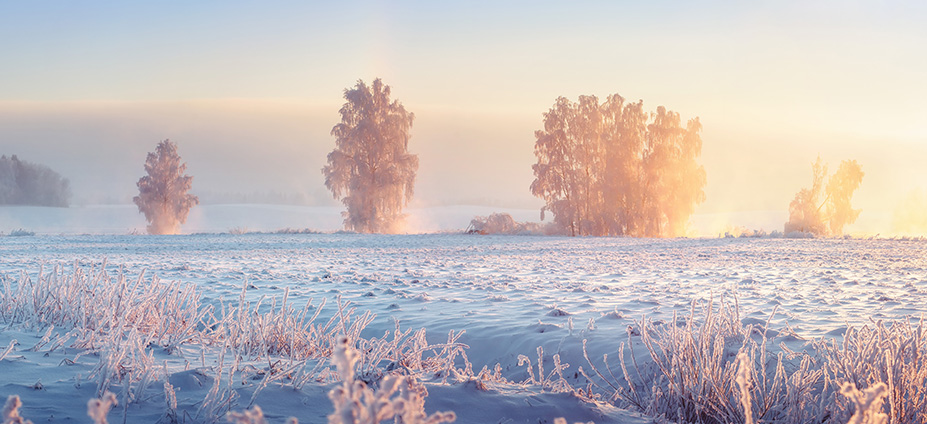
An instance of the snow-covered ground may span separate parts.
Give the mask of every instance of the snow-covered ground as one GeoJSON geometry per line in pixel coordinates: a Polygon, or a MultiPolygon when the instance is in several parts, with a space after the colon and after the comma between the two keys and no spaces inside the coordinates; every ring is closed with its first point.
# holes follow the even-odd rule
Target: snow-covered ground
{"type": "MultiPolygon", "coordinates": [[[[199,205],[191,210],[187,222],[181,227],[184,234],[232,232],[269,232],[285,229],[306,229],[324,232],[334,232],[343,228],[342,207],[324,207],[263,204],[199,205]]],[[[0,233],[7,233],[21,228],[39,234],[145,234],[146,221],[134,205],[90,205],[61,208],[19,206],[0,206],[0,233]]],[[[405,233],[427,233],[464,230],[472,218],[498,212],[510,213],[517,221],[539,221],[539,210],[521,209],[505,209],[483,206],[442,206],[444,207],[408,208],[405,233]]]]}
{"type": "MultiPolygon", "coordinates": [[[[177,236],[92,235],[0,237],[0,275],[14,288],[23,273],[35,282],[41,269],[46,275],[59,266],[69,275],[76,266],[89,275],[106,261],[107,274],[125,273],[129,282],[152,277],[196,285],[202,304],[218,307],[237,301],[244,288],[246,301],[256,302],[263,297],[264,313],[273,298],[279,303],[288,291],[288,302],[298,310],[312,299],[313,306],[327,300],[319,319],[323,321],[337,313],[337,297],[376,316],[360,335],[369,340],[396,329],[426,329],[429,344],[446,343],[449,332],[466,331],[459,339],[474,370],[499,364],[506,382],[481,390],[469,385],[429,381],[426,411],[454,410],[460,422],[550,422],[558,415],[573,421],[647,422],[633,412],[591,402],[536,384],[516,384],[531,379],[526,366],[519,364],[519,354],[535,360],[543,347],[545,369],[550,373],[554,353],[571,366],[563,373],[569,384],[583,388],[587,380],[576,371],[590,368],[582,353],[584,339],[591,358],[616,357],[618,348],[644,315],[659,326],[672,321],[673,314],[687,315],[693,301],[737,300],[744,323],[764,323],[777,306],[770,328],[789,329],[789,347],[801,350],[805,339],[842,336],[848,326],[920,316],[927,301],[927,261],[924,241],[804,239],[637,239],[512,236],[470,236],[461,234],[387,235],[326,234],[266,235],[197,234],[177,236]]],[[[78,356],[78,350],[30,348],[39,343],[46,329],[11,326],[0,329],[0,355],[13,338],[19,342],[0,364],[0,396],[18,394],[24,401],[23,415],[37,422],[85,422],[85,403],[97,390],[86,379],[98,356],[78,356]]],[[[324,395],[335,383],[319,382],[295,389],[285,384],[270,385],[255,400],[277,422],[290,415],[302,422],[323,422],[333,408],[324,395]]],[[[174,356],[156,349],[154,363],[164,363],[181,404],[202,399],[209,387],[200,374],[189,375],[174,356]]],[[[128,414],[129,422],[165,420],[159,385],[149,397],[113,414],[128,414]]],[[[230,409],[239,410],[248,406],[254,383],[242,382],[242,395],[230,409]]],[[[211,360],[193,346],[185,348],[187,365],[211,360]]]]}
{"type": "MultiPolygon", "coordinates": [[[[303,206],[270,204],[213,204],[198,206],[192,209],[187,221],[181,228],[184,234],[232,232],[270,232],[282,229],[307,229],[324,232],[334,232],[343,228],[342,207],[303,206]]],[[[146,223],[136,206],[130,205],[90,205],[59,208],[16,206],[0,206],[0,234],[22,229],[40,234],[144,234],[146,223]]],[[[486,216],[496,212],[509,213],[517,222],[539,222],[540,209],[501,208],[485,206],[455,205],[412,208],[407,209],[405,233],[415,234],[465,230],[473,217],[486,216]]],[[[733,233],[744,230],[782,231],[783,224],[788,218],[787,211],[750,211],[734,213],[707,213],[694,215],[691,220],[690,231],[693,236],[717,237],[729,231],[733,233]]],[[[868,212],[863,219],[870,217],[868,212]]]]}

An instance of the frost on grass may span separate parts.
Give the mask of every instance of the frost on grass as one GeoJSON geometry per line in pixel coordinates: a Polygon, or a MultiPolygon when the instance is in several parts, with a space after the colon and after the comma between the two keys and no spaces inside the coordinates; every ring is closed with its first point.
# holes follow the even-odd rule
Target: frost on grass
{"type": "Polygon", "coordinates": [[[752,362],[746,354],[742,352],[737,355],[738,368],[735,380],[741,393],[740,401],[744,411],[745,419],[745,424],[754,424],[752,413],[752,403],[751,391],[753,384],[751,379],[752,369],[752,362]]]}
{"type": "MultiPolygon", "coordinates": [[[[268,424],[264,417],[262,409],[256,405],[252,409],[239,412],[230,412],[227,416],[228,422],[235,424],[268,424]]],[[[298,419],[291,417],[286,420],[286,424],[298,424],[298,419]]]]}
{"type": "MultiPolygon", "coordinates": [[[[51,273],[40,272],[35,280],[23,274],[17,282],[0,278],[0,323],[25,329],[44,330],[44,337],[29,351],[53,352],[63,347],[77,349],[77,357],[65,360],[73,364],[82,356],[99,358],[87,378],[95,384],[98,398],[88,402],[88,414],[97,422],[103,422],[118,398],[125,420],[129,406],[163,396],[164,418],[214,423],[239,404],[240,393],[250,393],[250,407],[264,389],[275,384],[300,389],[310,383],[343,380],[345,371],[331,373],[328,360],[337,352],[346,352],[338,334],[355,341],[363,350],[353,349],[351,367],[357,366],[366,382],[378,382],[382,386],[375,393],[390,400],[391,408],[408,422],[447,422],[449,415],[424,416],[422,410],[427,391],[411,374],[443,378],[473,375],[462,344],[457,341],[462,333],[450,332],[446,343],[429,344],[422,329],[415,331],[397,329],[381,338],[366,339],[359,336],[374,318],[372,313],[355,314],[356,308],[338,298],[336,312],[326,321],[317,319],[325,302],[314,306],[311,299],[301,308],[293,307],[286,290],[282,299],[247,301],[244,287],[237,303],[220,301],[218,308],[202,304],[194,286],[142,278],[131,280],[122,274],[109,275],[104,264],[87,272],[76,265],[70,276],[58,267],[51,273]],[[206,391],[204,399],[185,398],[186,405],[178,405],[177,390],[169,381],[180,360],[189,368],[193,358],[184,358],[183,350],[190,352],[190,345],[200,347],[199,367],[191,371],[202,377],[206,391]],[[177,359],[155,361],[155,350],[177,359]],[[65,334],[55,333],[54,329],[67,329],[65,334]],[[149,390],[159,385],[164,390],[149,390]]],[[[363,398],[368,393],[358,388],[348,399],[363,398]]],[[[349,389],[359,382],[352,367],[349,389]]],[[[7,356],[17,343],[13,340],[0,356],[7,356]]]]}
{"type": "Polygon", "coordinates": [[[107,391],[101,398],[94,398],[88,401],[87,406],[87,415],[92,419],[95,424],[107,424],[107,416],[112,408],[118,404],[118,402],[115,394],[107,391]]]}
{"type": "Polygon", "coordinates": [[[13,395],[8,397],[2,411],[0,414],[0,418],[2,418],[2,424],[32,424],[32,421],[24,419],[19,413],[19,408],[23,405],[19,397],[20,396],[13,395]]]}
{"type": "Polygon", "coordinates": [[[631,336],[619,348],[619,362],[613,365],[605,354],[600,362],[586,356],[596,386],[617,404],[632,407],[652,417],[687,423],[810,423],[927,423],[927,360],[924,323],[897,322],[887,327],[880,322],[874,325],[848,329],[841,345],[833,340],[818,340],[807,345],[807,351],[796,352],[781,344],[777,353],[771,352],[777,340],[768,337],[768,326],[743,325],[736,302],[732,305],[722,302],[716,309],[710,301],[698,315],[696,305],[681,326],[655,326],[645,318],[639,322],[640,336],[631,336]],[[633,354],[640,344],[650,360],[642,362],[633,354]],[[858,385],[869,387],[860,391],[858,385]]]}
{"type": "Polygon", "coordinates": [[[889,421],[889,416],[881,412],[884,398],[888,395],[888,386],[884,383],[878,383],[867,389],[861,391],[856,388],[855,384],[847,382],[841,388],[840,393],[848,398],[854,404],[855,410],[847,424],[887,424],[889,421]]]}
{"type": "Polygon", "coordinates": [[[379,387],[375,390],[369,387],[364,381],[355,379],[355,367],[359,358],[358,351],[351,346],[350,338],[343,337],[338,340],[332,359],[342,380],[342,384],[329,391],[329,397],[335,409],[328,417],[329,424],[374,424],[397,417],[405,424],[436,424],[455,421],[456,415],[452,412],[439,412],[429,415],[424,413],[424,400],[427,395],[425,387],[411,376],[390,375],[381,380],[379,387]]]}
{"type": "MultiPolygon", "coordinates": [[[[559,356],[571,346],[547,356],[539,347],[536,358],[518,355],[518,362],[473,373],[460,332],[450,331],[445,343],[429,343],[424,331],[396,328],[378,337],[360,337],[374,317],[339,299],[330,319],[319,319],[323,304],[295,305],[285,290],[283,297],[248,301],[246,285],[237,300],[204,306],[193,286],[104,272],[104,268],[76,268],[69,274],[57,269],[32,279],[23,274],[18,281],[0,280],[0,324],[35,330],[38,342],[21,352],[59,352],[65,347],[77,349],[77,357],[96,358],[86,379],[97,387],[94,419],[104,419],[118,398],[120,420],[144,404],[164,410],[163,422],[217,422],[225,417],[256,424],[265,418],[257,406],[262,390],[275,386],[299,390],[308,384],[336,384],[330,395],[333,423],[357,423],[399,420],[404,423],[448,422],[453,414],[424,414],[428,393],[422,380],[443,384],[473,383],[478,388],[519,386],[520,390],[570,393],[586,401],[602,400],[635,409],[658,420],[688,423],[845,423],[857,418],[877,423],[883,413],[896,423],[927,422],[927,368],[923,360],[927,352],[924,323],[896,322],[848,329],[839,343],[833,340],[816,340],[797,352],[789,349],[766,324],[743,324],[737,302],[693,303],[689,317],[674,319],[667,325],[641,318],[618,351],[619,360],[590,360],[588,373],[580,368],[574,372],[559,356]],[[179,375],[195,376],[203,391],[183,385],[179,375]],[[850,382],[860,393],[840,389],[850,382]],[[574,375],[588,376],[594,385],[582,380],[574,375]],[[168,361],[154,360],[154,352],[168,361]]],[[[8,401],[3,420],[19,419],[18,402],[8,401]]],[[[14,342],[0,352],[12,352],[14,342]]]]}

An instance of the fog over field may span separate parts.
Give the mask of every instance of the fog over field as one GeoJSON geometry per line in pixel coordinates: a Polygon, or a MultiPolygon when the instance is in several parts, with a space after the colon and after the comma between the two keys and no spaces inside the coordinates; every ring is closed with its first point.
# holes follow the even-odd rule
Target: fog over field
{"type": "MultiPolygon", "coordinates": [[[[10,146],[20,157],[48,165],[71,181],[74,205],[130,204],[146,153],[161,138],[169,137],[178,143],[190,174],[194,176],[194,190],[205,204],[240,203],[276,203],[321,206],[338,206],[325,188],[320,170],[333,144],[329,131],[337,120],[337,101],[328,106],[314,106],[303,102],[230,100],[127,104],[112,102],[27,105],[0,102],[0,132],[5,133],[3,146],[10,146]]],[[[810,181],[810,165],[817,154],[835,164],[846,158],[858,158],[867,174],[853,202],[863,211],[857,223],[847,227],[850,233],[874,234],[911,233],[921,227],[892,222],[896,215],[909,216],[903,221],[924,221],[911,199],[923,195],[927,172],[920,162],[927,154],[927,143],[876,138],[843,144],[836,141],[823,144],[794,142],[797,134],[763,135],[761,140],[746,142],[748,134],[716,127],[702,114],[704,147],[702,160],[708,177],[705,202],[696,208],[697,235],[713,236],[731,226],[779,231],[788,217],[787,207],[796,190],[810,181]],[[839,146],[831,154],[826,146],[839,146]]],[[[437,110],[417,110],[410,148],[421,156],[413,206],[478,205],[520,209],[539,208],[544,203],[530,195],[533,131],[540,126],[540,112],[492,115],[437,110]]],[[[307,220],[305,227],[316,226],[307,220]]]]}
{"type": "Polygon", "coordinates": [[[758,218],[739,221],[749,211],[785,211],[795,192],[809,179],[810,165],[819,154],[826,163],[857,159],[867,174],[853,201],[864,212],[846,231],[861,234],[910,232],[908,199],[925,194],[927,135],[920,120],[925,113],[924,54],[923,5],[907,2],[878,5],[855,2],[850,4],[706,5],[547,5],[523,20],[534,7],[496,4],[426,6],[413,2],[394,5],[302,5],[283,16],[274,9],[236,3],[220,12],[205,4],[54,6],[43,12],[23,5],[4,5],[0,36],[10,64],[0,71],[0,152],[49,166],[71,180],[75,205],[129,204],[149,146],[166,138],[178,143],[203,203],[276,203],[337,206],[323,185],[320,170],[333,146],[332,126],[337,123],[342,91],[359,79],[382,77],[416,118],[409,148],[421,158],[413,205],[480,205],[538,209],[542,203],[531,195],[534,131],[541,128],[542,116],[558,96],[623,94],[630,102],[642,98],[652,109],[661,105],[704,124],[701,162],[708,177],[705,200],[694,213],[712,216],[712,228],[699,233],[712,236],[728,227],[779,229],[758,218]],[[360,24],[343,37],[328,36],[349,20],[360,24]],[[159,19],[158,29],[146,23],[159,19]],[[552,31],[562,25],[573,31],[552,31]]]}

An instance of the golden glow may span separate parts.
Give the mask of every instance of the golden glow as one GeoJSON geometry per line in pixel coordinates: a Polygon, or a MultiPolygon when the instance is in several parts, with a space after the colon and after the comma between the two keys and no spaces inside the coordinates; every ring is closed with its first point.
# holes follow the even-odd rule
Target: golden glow
{"type": "Polygon", "coordinates": [[[343,88],[360,79],[384,78],[400,94],[404,105],[416,115],[409,149],[421,156],[413,206],[479,204],[505,208],[539,209],[543,202],[531,196],[534,133],[554,99],[590,93],[622,93],[631,101],[645,99],[651,110],[662,104],[701,120],[703,147],[700,161],[707,173],[706,200],[693,211],[692,233],[713,236],[733,228],[780,230],[796,191],[807,184],[808,166],[819,154],[827,164],[856,159],[867,173],[851,204],[862,211],[857,221],[844,229],[851,234],[923,232],[911,193],[927,191],[927,108],[925,2],[792,2],[715,4],[644,2],[555,2],[539,7],[516,2],[308,2],[281,10],[231,1],[219,10],[211,3],[189,2],[166,7],[137,3],[98,9],[16,2],[3,6],[0,48],[6,55],[0,71],[0,152],[46,163],[72,180],[76,202],[127,202],[134,188],[119,181],[133,181],[149,144],[167,138],[183,143],[186,160],[205,191],[274,191],[298,194],[314,204],[332,204],[319,172],[334,142],[329,130],[337,121],[343,88]]]}

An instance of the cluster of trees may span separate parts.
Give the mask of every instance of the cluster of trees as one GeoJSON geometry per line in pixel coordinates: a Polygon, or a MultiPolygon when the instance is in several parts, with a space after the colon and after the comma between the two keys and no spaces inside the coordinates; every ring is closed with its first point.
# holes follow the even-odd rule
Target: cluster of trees
{"type": "Polygon", "coordinates": [[[841,235],[845,226],[855,222],[860,213],[860,209],[853,209],[850,202],[853,194],[860,185],[864,174],[860,165],[854,160],[846,160],[842,161],[837,171],[827,179],[827,185],[823,184],[827,173],[827,166],[819,156],[812,166],[812,183],[811,188],[802,188],[791,202],[789,208],[789,220],[785,224],[784,229],[785,233],[800,232],[818,235],[841,235]]]}
{"type": "MultiPolygon", "coordinates": [[[[679,115],[660,106],[653,112],[645,112],[642,101],[628,102],[616,93],[601,101],[595,96],[580,96],[576,103],[561,96],[544,116],[543,129],[536,131],[534,180],[529,189],[547,203],[541,210],[541,220],[548,211],[554,214],[553,227],[529,227],[502,213],[471,221],[472,232],[489,233],[555,232],[575,236],[675,237],[685,235],[690,216],[705,197],[706,173],[698,161],[702,146],[700,121],[694,117],[683,125],[679,115]]],[[[337,143],[322,171],[327,189],[345,205],[344,224],[348,230],[364,233],[394,233],[401,230],[404,217],[402,210],[412,198],[419,157],[407,151],[414,117],[399,101],[391,100],[391,88],[376,78],[370,86],[359,80],[354,87],[345,90],[340,122],[331,129],[337,143]]],[[[824,185],[827,169],[819,157],[812,165],[812,187],[800,190],[790,205],[786,233],[797,231],[822,235],[838,235],[859,216],[860,210],[851,208],[850,199],[862,181],[863,173],[857,161],[844,161],[824,185]]],[[[192,182],[173,142],[164,139],[147,157],[144,167],[147,174],[138,180],[139,195],[132,199],[148,222],[149,234],[176,234],[199,199],[190,193],[192,182]]],[[[22,161],[15,157],[0,156],[0,204],[67,206],[70,193],[68,181],[47,167],[22,161]]]]}
{"type": "MultiPolygon", "coordinates": [[[[341,122],[333,127],[331,133],[336,139],[336,147],[328,156],[328,164],[322,169],[326,185],[346,207],[344,224],[347,229],[363,233],[392,233],[400,231],[404,217],[402,210],[412,197],[414,181],[418,167],[418,156],[407,152],[414,115],[406,110],[400,102],[390,100],[391,88],[377,78],[370,86],[359,80],[354,88],[345,89],[344,97],[347,101],[340,110],[341,122]]],[[[146,228],[150,234],[176,234],[186,219],[191,208],[199,203],[198,197],[189,193],[193,178],[185,174],[186,164],[182,163],[175,144],[167,140],[158,143],[155,152],[148,154],[145,164],[146,175],[137,182],[139,193],[133,200],[150,225],[146,228]]]]}
{"type": "MultiPolygon", "coordinates": [[[[149,224],[146,228],[150,234],[176,234],[186,219],[190,209],[198,203],[198,197],[188,193],[192,185],[192,177],[184,174],[186,167],[180,160],[176,145],[168,140],[164,140],[157,145],[155,152],[149,153],[145,165],[146,174],[137,183],[140,194],[133,199],[140,212],[144,214],[149,224]]],[[[22,205],[67,207],[71,194],[69,181],[45,165],[31,163],[21,160],[15,155],[8,157],[4,155],[0,157],[0,205],[22,205]]]]}
{"type": "Polygon", "coordinates": [[[705,171],[697,161],[701,153],[700,123],[698,118],[690,119],[683,127],[679,114],[660,107],[653,113],[645,112],[642,101],[629,102],[615,93],[600,103],[596,96],[580,96],[576,103],[561,96],[544,116],[543,129],[536,131],[535,155],[538,161],[533,167],[536,178],[530,187],[533,194],[547,201],[540,214],[543,220],[545,210],[554,213],[554,223],[570,236],[613,235],[643,237],[672,237],[685,235],[688,221],[696,205],[704,201],[705,171]]]}
{"type": "Polygon", "coordinates": [[[4,155],[0,157],[0,205],[21,205],[67,207],[71,196],[69,181],[45,165],[37,164],[21,160],[15,155],[8,157],[4,155]]]}

